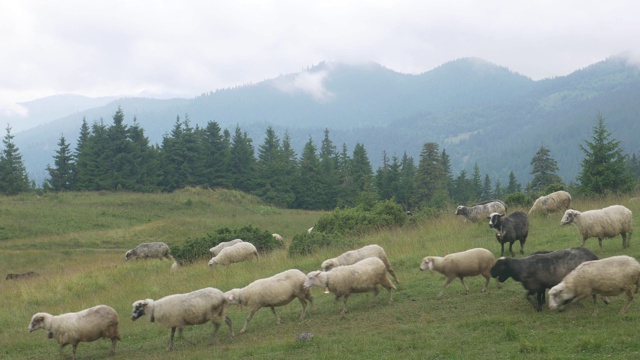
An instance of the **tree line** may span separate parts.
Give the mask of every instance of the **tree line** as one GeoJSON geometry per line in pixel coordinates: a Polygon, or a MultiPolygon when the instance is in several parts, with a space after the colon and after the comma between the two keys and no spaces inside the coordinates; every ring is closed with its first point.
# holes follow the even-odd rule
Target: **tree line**
{"type": "Polygon", "coordinates": [[[132,126],[124,124],[124,112],[119,108],[113,116],[113,124],[107,125],[101,120],[90,125],[83,119],[75,149],[61,136],[51,165],[47,166],[48,177],[39,190],[28,178],[19,151],[13,142],[9,126],[3,141],[4,148],[0,156],[0,193],[11,195],[32,191],[105,191],[168,192],[191,186],[234,189],[253,194],[273,205],[288,208],[327,210],[383,200],[393,199],[406,209],[441,208],[453,203],[460,204],[505,197],[520,203],[554,190],[567,188],[587,196],[635,191],[640,177],[640,164],[636,156],[623,154],[620,143],[611,137],[602,115],[598,114],[591,139],[580,146],[585,155],[577,182],[567,184],[556,174],[559,169],[548,148],[542,145],[530,161],[532,180],[525,187],[517,182],[515,174],[511,170],[506,186],[482,173],[476,163],[470,175],[464,169],[454,176],[448,155],[436,142],[424,143],[417,165],[406,152],[401,156],[383,154],[382,165],[374,172],[363,144],[357,143],[350,153],[345,145],[335,146],[326,128],[319,149],[310,136],[299,157],[291,146],[291,140],[287,132],[280,139],[271,126],[267,128],[263,142],[256,149],[251,138],[238,126],[231,132],[212,120],[203,127],[192,126],[187,115],[182,119],[178,116],[171,132],[164,135],[160,145],[152,145],[134,117],[132,126]]]}

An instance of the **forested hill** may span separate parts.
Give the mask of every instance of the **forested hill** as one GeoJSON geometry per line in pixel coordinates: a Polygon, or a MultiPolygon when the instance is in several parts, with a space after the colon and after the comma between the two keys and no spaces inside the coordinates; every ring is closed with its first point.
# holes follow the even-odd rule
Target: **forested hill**
{"type": "Polygon", "coordinates": [[[155,100],[133,98],[116,100],[106,105],[58,119],[30,130],[14,134],[29,173],[39,184],[46,175],[45,166],[51,163],[61,134],[74,146],[83,117],[90,123],[102,120],[108,124],[118,107],[122,108],[128,123],[136,119],[152,143],[160,143],[163,135],[170,132],[178,115],[183,120],[187,114],[193,125],[204,125],[211,120],[232,131],[237,125],[249,134],[256,147],[263,142],[266,127],[271,125],[281,137],[288,130],[298,155],[311,135],[316,144],[320,143],[325,128],[329,128],[331,138],[339,147],[344,143],[351,152],[357,143],[364,144],[372,164],[378,168],[385,150],[389,156],[407,153],[417,160],[424,142],[436,142],[449,153],[454,174],[465,168],[469,173],[476,162],[482,173],[505,184],[510,171],[514,171],[519,181],[525,184],[529,181],[530,160],[542,144],[549,149],[560,167],[559,173],[567,183],[576,177],[583,154],[579,146],[589,139],[598,113],[603,114],[608,128],[628,153],[640,153],[640,70],[623,57],[614,57],[562,77],[535,81],[497,65],[478,59],[459,59],[418,75],[401,74],[375,64],[322,63],[297,73],[234,88],[217,90],[192,99],[155,100]]]}

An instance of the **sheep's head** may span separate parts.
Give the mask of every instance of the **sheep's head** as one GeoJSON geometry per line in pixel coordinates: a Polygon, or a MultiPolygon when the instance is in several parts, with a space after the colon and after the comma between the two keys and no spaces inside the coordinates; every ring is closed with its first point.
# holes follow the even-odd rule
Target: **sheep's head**
{"type": "Polygon", "coordinates": [[[492,278],[496,278],[501,283],[506,281],[511,275],[509,269],[510,268],[509,264],[511,260],[505,257],[500,257],[495,263],[491,269],[490,273],[492,278]]]}
{"type": "Polygon", "coordinates": [[[130,250],[126,252],[125,257],[125,261],[131,260],[130,259],[132,256],[132,250],[130,250]]]}
{"type": "Polygon", "coordinates": [[[227,291],[224,295],[224,296],[227,301],[230,305],[242,305],[239,296],[239,290],[238,288],[227,291]]]}
{"type": "Polygon", "coordinates": [[[308,274],[302,287],[306,290],[310,289],[313,285],[321,286],[322,285],[318,284],[318,279],[319,275],[323,272],[317,270],[313,271],[308,274]]]}
{"type": "Polygon", "coordinates": [[[561,220],[561,225],[566,225],[571,223],[575,221],[578,216],[579,216],[580,212],[572,209],[567,209],[561,220]]]}
{"type": "Polygon", "coordinates": [[[465,210],[465,206],[459,205],[461,206],[458,206],[455,212],[455,215],[464,215],[466,211],[465,210]]]}
{"type": "Polygon", "coordinates": [[[146,311],[152,300],[146,299],[148,300],[141,300],[137,301],[132,304],[133,310],[131,316],[131,320],[134,321],[143,316],[146,315],[146,311]]]}
{"type": "Polygon", "coordinates": [[[433,270],[434,266],[434,262],[432,257],[429,256],[424,258],[423,259],[420,265],[420,270],[423,271],[429,269],[429,270],[433,270]]]}
{"type": "Polygon", "coordinates": [[[555,286],[550,289],[548,295],[548,305],[551,310],[556,310],[560,311],[564,310],[565,306],[567,305],[576,299],[576,295],[571,291],[567,288],[565,283],[561,282],[555,286]]]}
{"type": "Polygon", "coordinates": [[[217,261],[216,263],[215,258],[214,256],[208,263],[209,268],[210,267],[215,267],[213,266],[217,265],[217,261]]]}
{"type": "Polygon", "coordinates": [[[335,267],[335,261],[332,259],[327,259],[329,260],[325,260],[321,265],[321,269],[324,271],[329,271],[335,267]]]}
{"type": "Polygon", "coordinates": [[[45,329],[47,319],[51,317],[51,315],[47,313],[36,313],[32,318],[30,324],[28,328],[29,332],[32,332],[39,329],[45,329]]]}
{"type": "Polygon", "coordinates": [[[504,215],[505,214],[496,213],[492,213],[488,216],[489,222],[489,227],[494,229],[500,226],[501,220],[501,219],[504,215]]]}

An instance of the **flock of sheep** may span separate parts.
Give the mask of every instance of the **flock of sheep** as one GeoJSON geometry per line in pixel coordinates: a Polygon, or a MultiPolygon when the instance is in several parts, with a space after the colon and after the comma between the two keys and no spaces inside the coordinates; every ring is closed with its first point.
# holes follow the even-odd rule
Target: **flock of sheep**
{"type": "MultiPolygon", "coordinates": [[[[435,270],[447,277],[438,297],[442,296],[446,287],[456,278],[460,279],[468,295],[469,289],[464,281],[465,277],[482,275],[486,280],[481,292],[485,292],[492,277],[496,279],[499,286],[510,277],[521,283],[527,291],[527,298],[536,295],[535,308],[540,311],[545,302],[545,291],[549,289],[549,308],[559,310],[586,297],[600,296],[608,304],[607,297],[626,293],[627,302],[619,313],[625,313],[640,285],[640,263],[630,256],[616,256],[600,259],[583,246],[589,237],[597,237],[602,249],[602,239],[622,235],[624,248],[628,247],[632,232],[631,211],[618,204],[604,209],[581,212],[570,209],[570,195],[562,191],[537,199],[529,214],[565,211],[561,224],[575,223],[583,240],[582,247],[552,251],[541,251],[522,258],[508,257],[495,258],[490,250],[477,248],[444,256],[427,256],[421,261],[420,270],[435,270]]],[[[242,288],[232,289],[226,292],[213,288],[206,288],[183,294],[174,294],[158,299],[146,299],[135,301],[132,305],[131,320],[143,317],[171,329],[168,350],[173,350],[175,329],[182,336],[183,327],[213,322],[214,328],[212,342],[222,322],[228,325],[231,337],[235,336],[232,322],[226,314],[230,304],[246,307],[250,310],[240,334],[245,332],[250,321],[257,311],[264,307],[270,308],[279,325],[280,319],[275,309],[298,299],[302,307],[299,319],[304,320],[308,304],[314,304],[310,288],[315,286],[335,295],[335,300],[343,299],[342,316],[347,312],[347,301],[351,294],[373,292],[372,302],[377,298],[379,285],[388,290],[388,303],[392,303],[392,291],[397,289],[388,276],[399,282],[383,248],[377,245],[367,245],[360,249],[348,251],[337,257],[328,259],[321,264],[321,269],[306,274],[296,269],[290,269],[266,278],[256,280],[242,288]]],[[[69,344],[73,345],[73,360],[79,342],[88,342],[103,338],[112,339],[111,354],[115,353],[116,342],[121,339],[118,330],[119,318],[114,309],[104,304],[78,312],[58,315],[39,313],[32,316],[29,331],[43,329],[63,347],[69,344]]],[[[529,231],[528,215],[519,211],[506,216],[507,205],[500,201],[492,201],[470,207],[460,206],[455,213],[475,222],[488,220],[504,253],[504,244],[508,242],[513,257],[512,244],[520,240],[521,254],[529,231]]],[[[211,248],[212,257],[208,266],[227,265],[260,257],[251,242],[236,239],[211,248]]],[[[125,259],[165,258],[172,259],[168,246],[162,242],[142,244],[126,253],[125,259]]]]}

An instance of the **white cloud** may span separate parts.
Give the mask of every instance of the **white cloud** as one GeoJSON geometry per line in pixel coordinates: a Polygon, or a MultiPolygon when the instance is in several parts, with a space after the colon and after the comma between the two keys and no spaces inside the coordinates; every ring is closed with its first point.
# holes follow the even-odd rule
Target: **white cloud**
{"type": "Polygon", "coordinates": [[[327,90],[324,83],[329,71],[324,69],[317,71],[305,71],[292,76],[286,76],[280,77],[274,80],[274,86],[280,90],[290,94],[303,93],[311,96],[315,100],[322,103],[329,101],[334,98],[334,94],[327,90]]]}

